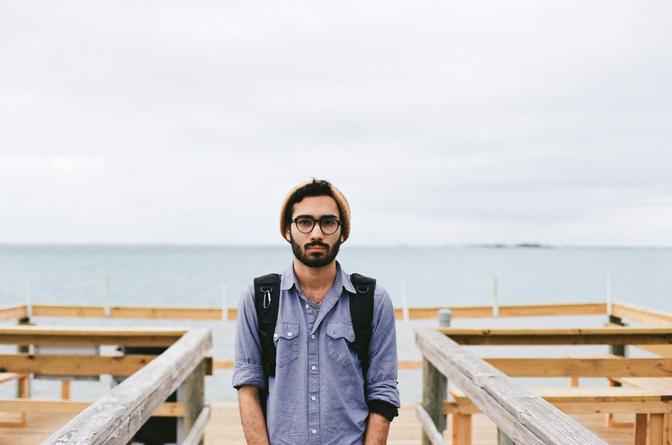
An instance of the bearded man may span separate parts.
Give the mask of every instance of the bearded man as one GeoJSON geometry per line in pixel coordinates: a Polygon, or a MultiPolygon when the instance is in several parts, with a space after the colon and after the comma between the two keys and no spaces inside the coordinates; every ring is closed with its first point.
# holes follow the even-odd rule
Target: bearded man
{"type": "Polygon", "coordinates": [[[280,233],[291,244],[294,257],[292,264],[281,274],[271,274],[260,277],[243,293],[239,304],[235,344],[235,363],[232,385],[237,389],[241,419],[247,443],[257,445],[301,445],[305,444],[372,445],[386,444],[390,421],[397,415],[400,404],[397,377],[397,354],[394,313],[389,295],[375,280],[358,274],[348,275],[336,260],[340,246],[350,235],[350,208],[344,195],[328,181],[313,179],[297,186],[289,192],[282,205],[280,217],[280,233]]]}

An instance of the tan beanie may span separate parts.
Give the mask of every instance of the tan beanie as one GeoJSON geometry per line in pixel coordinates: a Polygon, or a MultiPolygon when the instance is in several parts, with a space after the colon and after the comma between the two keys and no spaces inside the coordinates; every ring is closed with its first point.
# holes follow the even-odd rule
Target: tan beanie
{"type": "Polygon", "coordinates": [[[280,214],[280,232],[284,239],[287,227],[286,222],[288,218],[287,213],[292,210],[288,208],[289,202],[295,193],[304,186],[314,183],[324,182],[328,184],[332,194],[332,198],[336,201],[339,210],[341,222],[341,232],[344,242],[349,237],[350,231],[350,220],[351,218],[349,205],[344,195],[332,184],[327,181],[314,178],[303,182],[294,187],[286,196],[283,201],[280,214]]]}

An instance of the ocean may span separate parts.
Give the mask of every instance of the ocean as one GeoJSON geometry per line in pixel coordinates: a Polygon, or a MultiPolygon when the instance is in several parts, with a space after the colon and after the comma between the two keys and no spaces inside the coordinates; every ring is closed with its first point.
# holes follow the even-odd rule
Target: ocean
{"type": "MultiPolygon", "coordinates": [[[[343,245],[338,259],[345,270],[375,277],[389,292],[395,305],[401,307],[405,300],[410,307],[433,306],[488,305],[493,304],[495,281],[499,305],[605,301],[609,293],[614,299],[665,311],[672,312],[672,248],[494,247],[364,247],[343,245]]],[[[282,270],[290,265],[292,255],[290,247],[174,246],[62,246],[58,245],[28,246],[0,245],[0,306],[23,303],[234,307],[254,276],[282,270]]],[[[211,354],[218,359],[232,359],[234,321],[158,321],[38,318],[38,325],[100,326],[104,325],[145,326],[204,326],[213,328],[216,344],[211,354]]],[[[432,325],[432,321],[399,321],[397,327],[400,359],[418,360],[420,355],[414,347],[413,328],[432,325]]],[[[213,401],[235,401],[230,371],[217,371],[206,383],[207,398],[213,401]]],[[[75,381],[72,386],[73,399],[90,400],[109,387],[110,381],[104,377],[99,381],[75,381]]],[[[420,398],[420,371],[400,371],[400,386],[403,403],[420,398]]],[[[491,355],[562,354],[571,347],[545,348],[474,348],[480,352],[491,355]]],[[[599,326],[604,320],[600,317],[563,317],[543,325],[599,326]]],[[[57,381],[38,380],[34,382],[34,397],[57,397],[57,381]]],[[[487,325],[512,325],[512,320],[455,320],[454,325],[466,326],[487,325]]],[[[514,319],[515,326],[539,326],[539,319],[514,319]]],[[[12,385],[0,385],[0,396],[13,394],[12,385]]]]}

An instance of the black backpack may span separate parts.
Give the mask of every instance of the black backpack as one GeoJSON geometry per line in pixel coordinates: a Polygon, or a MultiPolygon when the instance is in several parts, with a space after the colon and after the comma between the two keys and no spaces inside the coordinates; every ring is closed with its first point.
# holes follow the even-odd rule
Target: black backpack
{"type": "MultiPolygon", "coordinates": [[[[280,289],[280,274],[268,274],[254,279],[255,305],[258,323],[258,330],[261,343],[263,364],[266,376],[275,376],[276,360],[276,349],[273,339],[278,316],[280,289]]],[[[349,293],[349,302],[351,318],[355,334],[355,340],[351,346],[358,355],[364,376],[368,369],[369,360],[368,353],[372,333],[373,305],[373,297],[377,280],[358,274],[354,273],[349,276],[352,283],[356,290],[356,294],[349,293]]]]}

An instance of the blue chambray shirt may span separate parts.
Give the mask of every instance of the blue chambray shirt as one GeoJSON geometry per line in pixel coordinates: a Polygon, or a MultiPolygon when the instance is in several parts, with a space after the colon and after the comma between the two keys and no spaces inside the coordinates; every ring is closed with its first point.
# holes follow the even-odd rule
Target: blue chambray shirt
{"type": "MultiPolygon", "coordinates": [[[[371,339],[369,355],[370,363],[366,378],[363,377],[357,354],[349,349],[348,342],[354,341],[354,332],[350,316],[348,292],[356,293],[348,277],[337,262],[337,272],[335,282],[325,297],[317,315],[302,294],[291,265],[281,276],[281,293],[275,339],[277,350],[276,376],[268,378],[269,390],[266,418],[271,445],[328,444],[341,445],[362,444],[369,413],[366,401],[382,400],[399,408],[400,402],[397,381],[397,358],[394,310],[388,293],[378,284],[375,289],[371,339]]],[[[254,290],[251,285],[243,294],[239,305],[235,343],[235,363],[232,386],[252,385],[265,389],[266,381],[263,369],[254,300],[254,290]]]]}

